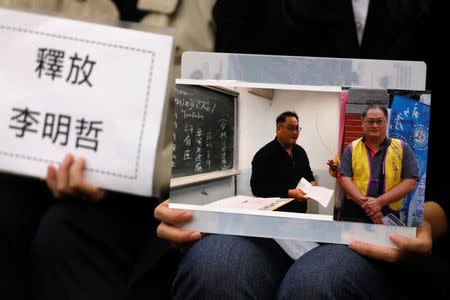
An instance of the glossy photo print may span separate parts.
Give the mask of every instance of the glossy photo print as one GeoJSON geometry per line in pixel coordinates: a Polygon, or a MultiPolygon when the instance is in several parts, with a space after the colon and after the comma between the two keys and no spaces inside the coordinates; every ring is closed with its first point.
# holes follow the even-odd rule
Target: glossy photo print
{"type": "Polygon", "coordinates": [[[174,142],[172,151],[171,208],[190,210],[201,215],[202,231],[231,233],[238,228],[238,234],[277,237],[292,227],[291,232],[303,231],[299,239],[335,242],[342,242],[353,237],[347,232],[354,230],[359,233],[383,231],[390,233],[403,232],[401,228],[421,225],[423,213],[430,94],[425,92],[415,92],[413,96],[404,91],[376,89],[346,88],[328,86],[320,87],[271,84],[233,83],[223,81],[179,80],[176,86],[174,105],[174,142]],[[392,198],[392,191],[403,193],[400,198],[392,198]],[[261,224],[253,220],[254,215],[261,219],[261,224]],[[214,216],[208,222],[207,215],[214,216]]]}

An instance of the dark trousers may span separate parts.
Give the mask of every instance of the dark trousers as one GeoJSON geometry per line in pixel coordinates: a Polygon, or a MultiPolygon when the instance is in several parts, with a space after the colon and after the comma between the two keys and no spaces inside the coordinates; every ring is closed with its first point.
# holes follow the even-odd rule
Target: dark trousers
{"type": "Polygon", "coordinates": [[[291,260],[283,250],[271,239],[221,235],[209,235],[197,242],[189,251],[180,263],[180,268],[174,283],[174,293],[177,299],[334,299],[449,299],[448,263],[438,255],[426,257],[408,264],[390,264],[367,258],[350,249],[347,245],[323,244],[311,250],[295,261],[291,260]]]}
{"type": "Polygon", "coordinates": [[[51,194],[46,186],[45,182],[34,179],[16,176],[0,173],[0,278],[0,298],[5,299],[33,299],[32,270],[32,265],[30,253],[31,244],[42,215],[43,215],[51,203],[51,194]]]}
{"type": "MultiPolygon", "coordinates": [[[[26,224],[26,233],[18,223],[12,223],[10,217],[3,216],[12,213],[11,209],[2,212],[2,222],[9,223],[7,228],[11,228],[9,236],[11,242],[5,248],[8,265],[8,292],[11,296],[6,299],[86,299],[170,299],[170,289],[181,255],[165,241],[157,238],[156,233],[157,222],[153,216],[153,211],[158,202],[154,199],[114,193],[102,202],[95,204],[78,199],[55,200],[44,205],[46,199],[51,199],[45,183],[22,178],[14,178],[14,182],[20,182],[24,190],[33,185],[40,186],[32,194],[24,193],[23,198],[26,205],[13,212],[22,219],[27,219],[28,214],[33,216],[26,224]],[[29,202],[41,203],[40,210],[34,208],[29,202]]],[[[16,189],[0,200],[3,203],[15,202],[18,198],[16,189]]],[[[5,188],[2,183],[1,190],[5,188]]]]}

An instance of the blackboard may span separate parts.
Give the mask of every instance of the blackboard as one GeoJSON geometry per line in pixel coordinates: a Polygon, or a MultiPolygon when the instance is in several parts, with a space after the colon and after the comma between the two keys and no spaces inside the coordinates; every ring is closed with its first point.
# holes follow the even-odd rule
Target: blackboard
{"type": "Polygon", "coordinates": [[[175,118],[174,131],[174,142],[172,156],[172,178],[182,177],[229,170],[234,168],[235,118],[235,102],[236,94],[211,87],[195,85],[177,84],[175,91],[175,103],[174,114],[175,118]]]}

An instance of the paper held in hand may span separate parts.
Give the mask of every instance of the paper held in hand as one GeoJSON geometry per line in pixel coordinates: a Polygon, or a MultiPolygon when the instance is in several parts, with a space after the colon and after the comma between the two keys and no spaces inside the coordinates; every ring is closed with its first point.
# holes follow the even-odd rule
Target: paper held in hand
{"type": "Polygon", "coordinates": [[[333,190],[322,187],[316,186],[311,185],[305,178],[302,178],[298,184],[297,187],[307,194],[306,195],[306,196],[316,201],[322,205],[323,207],[327,207],[332,196],[334,192],[333,190]]]}

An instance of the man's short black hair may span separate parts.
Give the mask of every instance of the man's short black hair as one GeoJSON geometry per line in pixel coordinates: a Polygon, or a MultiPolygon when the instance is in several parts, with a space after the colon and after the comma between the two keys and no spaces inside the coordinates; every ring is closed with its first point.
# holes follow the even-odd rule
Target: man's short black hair
{"type": "Polygon", "coordinates": [[[298,122],[298,116],[295,112],[287,111],[279,115],[276,119],[276,124],[281,124],[285,122],[287,117],[295,117],[297,120],[298,122]]]}
{"type": "Polygon", "coordinates": [[[377,104],[372,104],[368,106],[367,106],[363,112],[362,111],[362,115],[361,113],[363,120],[366,117],[367,113],[370,109],[380,109],[383,113],[387,120],[388,118],[388,112],[386,106],[377,104]]]}

